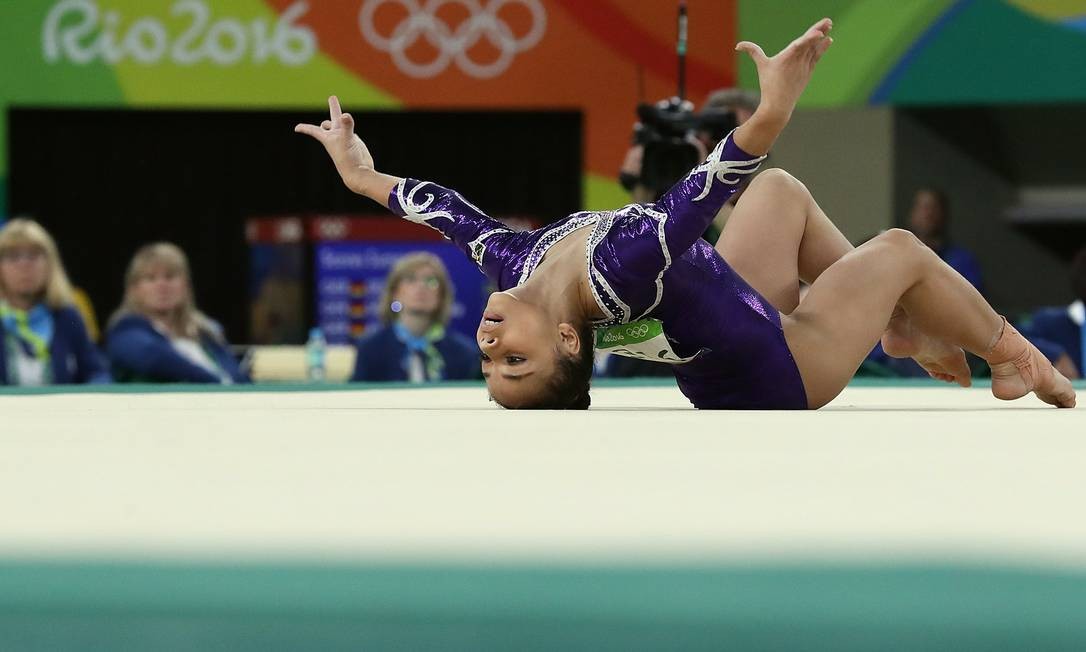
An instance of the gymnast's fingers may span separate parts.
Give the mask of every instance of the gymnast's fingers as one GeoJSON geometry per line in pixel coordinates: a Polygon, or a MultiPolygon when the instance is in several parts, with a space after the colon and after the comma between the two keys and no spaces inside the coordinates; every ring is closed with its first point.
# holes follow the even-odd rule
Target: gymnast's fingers
{"type": "Polygon", "coordinates": [[[823,36],[827,36],[832,29],[833,24],[830,18],[827,17],[820,20],[813,25],[810,29],[820,32],[823,36]]]}
{"type": "Polygon", "coordinates": [[[742,41],[736,45],[736,51],[746,52],[752,59],[757,66],[760,66],[766,62],[768,58],[761,47],[754,43],[747,41],[742,41]]]}
{"type": "Polygon", "coordinates": [[[812,49],[827,37],[832,27],[832,20],[825,18],[815,24],[793,42],[790,46],[806,49],[812,49]]]}
{"type": "Polygon", "coordinates": [[[328,98],[328,101],[331,121],[334,123],[338,122],[342,113],[339,101],[337,96],[333,95],[328,98]]]}
{"type": "Polygon", "coordinates": [[[327,131],[331,130],[334,124],[329,120],[323,120],[320,126],[321,130],[327,131]]]}
{"type": "Polygon", "coordinates": [[[296,133],[300,133],[308,135],[320,141],[325,132],[319,127],[315,125],[300,123],[295,126],[294,130],[296,133]]]}

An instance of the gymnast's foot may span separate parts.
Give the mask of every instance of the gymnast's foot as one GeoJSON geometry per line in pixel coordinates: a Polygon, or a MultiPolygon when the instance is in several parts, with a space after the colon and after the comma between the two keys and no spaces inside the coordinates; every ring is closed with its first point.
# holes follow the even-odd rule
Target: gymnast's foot
{"type": "Polygon", "coordinates": [[[913,326],[909,318],[901,308],[897,308],[894,313],[882,338],[882,346],[887,355],[897,358],[911,357],[933,378],[967,387],[971,386],[971,373],[963,350],[942,340],[925,335],[913,326]]]}
{"type": "Polygon", "coordinates": [[[1004,319],[1002,332],[985,357],[992,369],[992,392],[998,398],[1004,400],[1017,399],[1032,391],[1043,401],[1058,407],[1074,407],[1076,403],[1076,394],[1070,382],[1054,368],[1048,359],[1010,324],[1004,319]]]}

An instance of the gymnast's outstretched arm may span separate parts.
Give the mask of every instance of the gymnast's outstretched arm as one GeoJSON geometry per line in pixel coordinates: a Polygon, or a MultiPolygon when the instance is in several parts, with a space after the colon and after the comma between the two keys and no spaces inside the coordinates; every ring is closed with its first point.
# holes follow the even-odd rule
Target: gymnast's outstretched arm
{"type": "Polygon", "coordinates": [[[816,63],[833,41],[828,35],[832,25],[830,19],[822,19],[774,57],[767,57],[760,47],[750,42],[740,42],[735,49],[749,53],[757,67],[762,97],[759,107],[750,119],[722,140],[704,162],[668,191],[654,205],[654,209],[665,214],[664,231],[668,248],[673,258],[685,252],[701,235],[727,200],[734,194],[744,177],[754,172],[789,121],[797,101],[810,79],[816,63]]]}
{"type": "MultiPolygon", "coordinates": [[[[425,224],[440,231],[482,266],[482,243],[491,236],[500,233],[510,233],[509,229],[487,215],[457,192],[433,183],[397,177],[379,172],[375,169],[373,158],[363,141],[354,132],[354,122],[351,114],[342,112],[338,99],[333,95],[329,100],[330,117],[320,125],[298,124],[294,131],[312,136],[324,146],[346,186],[355,193],[368,197],[400,216],[420,224],[425,224]]],[[[483,268],[489,273],[497,271],[483,268]]]]}

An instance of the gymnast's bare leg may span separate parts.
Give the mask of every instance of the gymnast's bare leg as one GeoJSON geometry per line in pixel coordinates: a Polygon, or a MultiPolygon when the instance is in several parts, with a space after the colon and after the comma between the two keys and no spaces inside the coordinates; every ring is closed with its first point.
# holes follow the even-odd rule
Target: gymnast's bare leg
{"type": "MultiPolygon", "coordinates": [[[[734,270],[783,314],[789,315],[800,305],[800,281],[811,284],[829,267],[855,248],[822,210],[804,184],[782,169],[770,169],[759,174],[746,190],[729,219],[716,245],[717,250],[734,270]]],[[[967,386],[971,384],[970,371],[961,348],[928,336],[916,329],[903,308],[898,306],[884,328],[882,342],[887,354],[896,357],[912,357],[935,378],[967,386]]]]}
{"type": "Polygon", "coordinates": [[[873,345],[878,341],[899,304],[917,330],[976,354],[987,361],[992,369],[992,392],[998,399],[1011,400],[1033,391],[1041,400],[1059,407],[1074,407],[1076,398],[1071,383],[1052,367],[1051,363],[986,302],[976,289],[907,230],[891,229],[850,252],[828,267],[814,282],[802,303],[789,315],[781,317],[784,334],[804,382],[811,408],[827,404],[843,389],[873,345]]]}

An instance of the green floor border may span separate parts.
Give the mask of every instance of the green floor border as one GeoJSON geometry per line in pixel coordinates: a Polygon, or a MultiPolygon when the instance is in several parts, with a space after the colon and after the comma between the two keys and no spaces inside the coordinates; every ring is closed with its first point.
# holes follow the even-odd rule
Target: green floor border
{"type": "MultiPolygon", "coordinates": [[[[485,386],[481,381],[447,381],[435,383],[417,384],[396,382],[374,383],[268,383],[245,385],[186,384],[109,384],[87,385],[58,385],[39,387],[22,387],[0,386],[0,396],[72,394],[142,394],[165,393],[226,393],[333,392],[379,390],[411,390],[441,388],[478,388],[481,392],[485,386]]],[[[946,388],[948,384],[924,378],[855,378],[850,382],[849,387],[874,388],[946,388]]],[[[674,379],[667,378],[634,378],[624,379],[603,378],[592,381],[593,388],[636,387],[675,387],[674,379]]],[[[985,388],[990,386],[988,379],[974,379],[974,387],[985,388]]],[[[1086,389],[1086,379],[1073,382],[1075,389],[1086,389]]]]}
{"type": "Polygon", "coordinates": [[[1033,569],[949,565],[808,564],[615,567],[419,565],[384,566],[364,565],[0,561],[0,625],[6,649],[33,650],[385,650],[827,650],[1086,650],[1086,573],[1033,569]]]}

